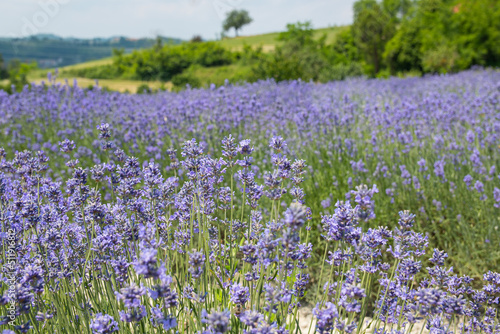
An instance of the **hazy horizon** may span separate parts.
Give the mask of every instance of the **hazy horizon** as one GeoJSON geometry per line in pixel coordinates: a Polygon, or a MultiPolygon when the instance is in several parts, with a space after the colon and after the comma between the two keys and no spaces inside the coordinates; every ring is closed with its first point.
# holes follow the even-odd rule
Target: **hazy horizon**
{"type": "MultiPolygon", "coordinates": [[[[352,23],[352,5],[355,0],[313,0],[307,1],[291,0],[135,0],[16,0],[3,3],[0,7],[0,37],[23,37],[36,34],[53,34],[63,37],[86,38],[107,38],[115,36],[124,36],[132,38],[154,37],[160,35],[174,38],[189,39],[195,35],[200,35],[205,39],[215,39],[220,34],[225,13],[233,9],[247,9],[254,21],[239,33],[245,35],[253,35],[285,30],[286,24],[301,21],[311,21],[314,28],[322,28],[335,25],[343,25],[352,23]]],[[[234,31],[229,31],[228,36],[234,36],[234,31]]]]}

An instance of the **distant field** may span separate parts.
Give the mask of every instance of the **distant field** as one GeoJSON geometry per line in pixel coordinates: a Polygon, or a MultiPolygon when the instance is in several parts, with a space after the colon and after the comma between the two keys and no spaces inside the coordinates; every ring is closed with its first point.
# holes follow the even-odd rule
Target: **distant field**
{"type": "Polygon", "coordinates": [[[109,57],[111,58],[106,58],[88,62],[62,67],[61,70],[72,70],[85,68],[97,66],[107,65],[112,63],[113,62],[113,58],[109,57]]]}
{"type": "MultiPolygon", "coordinates": [[[[68,76],[64,74],[65,71],[74,70],[99,66],[110,64],[114,61],[110,56],[109,58],[105,58],[82,63],[78,64],[61,67],[58,69],[60,73],[58,77],[67,78],[68,76]]],[[[39,69],[30,73],[30,79],[41,78],[46,78],[48,72],[54,72],[55,69],[39,69]]]]}
{"type": "MultiPolygon", "coordinates": [[[[98,80],[99,87],[107,88],[114,91],[136,93],[138,87],[143,84],[147,84],[150,88],[155,89],[161,88],[162,84],[160,81],[148,82],[129,80],[106,80],[98,80]]],[[[78,86],[82,87],[95,86],[95,80],[87,78],[76,78],[78,86]]],[[[67,79],[69,85],[73,87],[74,79],[68,79],[60,78],[55,82],[59,83],[64,84],[67,79]]],[[[47,82],[47,79],[36,78],[32,78],[29,82],[34,82],[37,84],[41,84],[42,81],[47,82]]],[[[172,89],[172,84],[169,82],[164,84],[164,88],[168,90],[172,89]]]]}
{"type": "MultiPolygon", "coordinates": [[[[86,87],[95,85],[95,79],[77,77],[75,78],[65,73],[70,70],[80,69],[111,64],[113,60],[110,58],[105,58],[103,59],[77,64],[59,68],[59,73],[57,82],[63,84],[68,80],[69,85],[73,86],[74,79],[77,79],[77,83],[80,87],[86,87]]],[[[153,89],[157,89],[161,87],[161,82],[146,82],[133,80],[115,79],[117,80],[98,79],[99,86],[107,88],[114,91],[135,93],[140,85],[146,84],[153,89]]],[[[54,72],[55,69],[46,69],[44,70],[38,70],[30,73],[28,81],[39,84],[43,81],[47,82],[47,72],[54,72]]],[[[166,82],[165,88],[171,90],[171,84],[166,82]]]]}

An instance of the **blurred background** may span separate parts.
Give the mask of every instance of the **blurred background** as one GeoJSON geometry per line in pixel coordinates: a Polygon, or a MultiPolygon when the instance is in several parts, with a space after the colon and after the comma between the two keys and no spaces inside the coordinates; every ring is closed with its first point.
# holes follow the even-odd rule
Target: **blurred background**
{"type": "Polygon", "coordinates": [[[360,76],[384,78],[392,76],[419,76],[429,73],[451,73],[477,66],[496,67],[500,65],[500,2],[496,0],[322,0],[140,0],[12,0],[2,2],[0,14],[0,88],[8,92],[18,91],[28,84],[46,81],[47,74],[58,69],[58,81],[77,79],[79,86],[94,87],[96,79],[104,89],[133,93],[149,93],[159,90],[178,90],[193,87],[255,81],[273,77],[276,81],[296,79],[324,82],[360,76]]]}

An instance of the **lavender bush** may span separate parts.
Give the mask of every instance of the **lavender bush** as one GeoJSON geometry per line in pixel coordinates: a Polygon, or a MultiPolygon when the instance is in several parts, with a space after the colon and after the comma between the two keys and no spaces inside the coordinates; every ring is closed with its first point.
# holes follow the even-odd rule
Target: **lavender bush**
{"type": "Polygon", "coordinates": [[[435,333],[464,332],[499,333],[500,274],[493,272],[498,266],[499,177],[498,172],[500,73],[492,71],[472,71],[452,76],[380,81],[351,81],[321,85],[300,82],[280,83],[269,82],[145,96],[134,96],[53,85],[35,87],[13,96],[0,95],[1,136],[0,217],[2,224],[2,326],[6,332],[69,333],[299,333],[298,308],[307,303],[313,306],[314,321],[308,331],[320,333],[343,332],[410,333],[417,322],[424,322],[423,331],[435,333]]]}

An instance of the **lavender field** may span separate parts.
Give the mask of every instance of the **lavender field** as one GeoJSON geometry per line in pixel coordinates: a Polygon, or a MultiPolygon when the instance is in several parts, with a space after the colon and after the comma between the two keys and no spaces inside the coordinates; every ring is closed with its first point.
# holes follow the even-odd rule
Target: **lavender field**
{"type": "Polygon", "coordinates": [[[411,333],[415,323],[424,322],[424,333],[500,333],[499,307],[500,291],[500,146],[500,71],[478,69],[451,75],[381,80],[356,79],[324,84],[264,81],[252,84],[139,95],[108,92],[96,87],[90,91],[49,82],[9,96],[0,90],[0,200],[2,262],[1,333],[300,333],[298,311],[302,306],[311,305],[315,321],[305,333],[411,333]]]}

